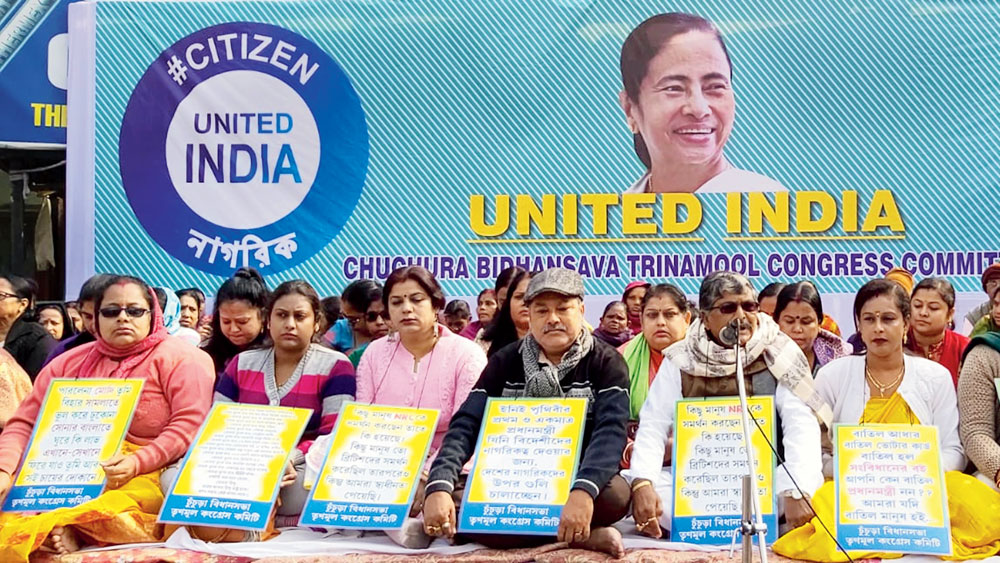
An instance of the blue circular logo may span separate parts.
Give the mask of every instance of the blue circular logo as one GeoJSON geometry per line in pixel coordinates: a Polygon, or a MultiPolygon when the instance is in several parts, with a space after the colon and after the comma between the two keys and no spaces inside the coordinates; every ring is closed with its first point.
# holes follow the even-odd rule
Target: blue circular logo
{"type": "Polygon", "coordinates": [[[238,267],[253,266],[265,274],[281,271],[309,259],[338,234],[352,213],[362,191],[369,160],[368,132],[360,99],[346,74],[330,56],[305,37],[273,25],[248,22],[233,22],[202,29],[174,43],[151,64],[134,89],[124,114],[119,140],[119,163],[123,185],[134,213],[150,236],[171,255],[192,267],[226,276],[238,267]]]}

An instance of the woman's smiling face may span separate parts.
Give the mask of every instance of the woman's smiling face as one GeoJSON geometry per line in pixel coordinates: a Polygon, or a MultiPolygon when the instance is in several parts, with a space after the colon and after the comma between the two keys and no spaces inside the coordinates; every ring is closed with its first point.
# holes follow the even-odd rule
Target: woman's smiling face
{"type": "Polygon", "coordinates": [[[649,151],[653,168],[711,164],[721,160],[724,147],[732,130],[735,117],[735,99],[730,81],[731,69],[725,53],[715,34],[702,31],[690,31],[673,37],[649,63],[647,72],[640,85],[638,100],[624,101],[627,117],[641,135],[649,151]]]}

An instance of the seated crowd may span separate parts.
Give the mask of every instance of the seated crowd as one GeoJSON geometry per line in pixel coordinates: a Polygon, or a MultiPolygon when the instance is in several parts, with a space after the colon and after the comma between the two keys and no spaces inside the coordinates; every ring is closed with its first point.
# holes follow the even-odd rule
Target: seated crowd
{"type": "Polygon", "coordinates": [[[701,282],[696,304],[671,283],[632,282],[602,311],[597,329],[584,319],[584,280],[574,271],[556,268],[534,273],[511,267],[477,297],[474,321],[469,303],[448,299],[432,273],[417,265],[396,269],[383,283],[360,279],[326,300],[305,280],[285,281],[272,290],[254,269],[242,268],[217,289],[209,311],[205,294],[195,287],[172,292],[131,276],[100,274],[85,282],[75,303],[36,303],[33,283],[10,274],[0,278],[0,499],[9,491],[51,381],[57,378],[137,378],[145,382],[121,452],[101,464],[108,479],[105,493],[82,505],[41,513],[0,513],[0,561],[26,560],[35,551],[66,553],[88,546],[161,541],[169,532],[156,517],[184,456],[214,401],[301,407],[314,412],[281,480],[279,501],[265,533],[190,525],[188,533],[207,542],[263,541],[296,523],[340,410],[346,401],[436,409],[441,413],[408,519],[390,537],[404,547],[423,548],[437,536],[499,548],[532,546],[555,541],[616,556],[624,555],[623,538],[615,523],[631,516],[639,533],[655,538],[669,536],[672,492],[671,457],[677,401],[737,395],[736,353],[723,343],[723,330],[737,326],[748,394],[773,397],[780,469],[774,473],[781,537],[771,548],[783,556],[816,561],[847,561],[825,529],[834,519],[830,433],[836,423],[910,423],[936,426],[945,478],[954,558],[982,558],[1000,553],[1000,407],[996,383],[1000,376],[1000,265],[988,268],[981,279],[989,298],[964,324],[972,340],[954,330],[955,290],[940,277],[916,281],[902,270],[864,284],[853,299],[854,335],[843,339],[812,281],[770,285],[758,294],[747,278],[732,272],[713,272],[701,282]],[[504,534],[458,534],[457,514],[489,397],[586,398],[588,402],[577,472],[554,537],[504,534]]]}

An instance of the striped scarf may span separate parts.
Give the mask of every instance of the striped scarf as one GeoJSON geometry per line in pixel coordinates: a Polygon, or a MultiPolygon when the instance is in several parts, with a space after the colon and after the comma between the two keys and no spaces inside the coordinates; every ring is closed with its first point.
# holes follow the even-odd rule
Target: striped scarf
{"type": "Polygon", "coordinates": [[[575,368],[584,357],[594,348],[594,338],[588,330],[582,329],[576,340],[563,355],[560,363],[556,366],[541,363],[541,348],[534,336],[530,333],[521,341],[520,347],[525,373],[525,397],[539,398],[564,397],[560,381],[575,368]]]}

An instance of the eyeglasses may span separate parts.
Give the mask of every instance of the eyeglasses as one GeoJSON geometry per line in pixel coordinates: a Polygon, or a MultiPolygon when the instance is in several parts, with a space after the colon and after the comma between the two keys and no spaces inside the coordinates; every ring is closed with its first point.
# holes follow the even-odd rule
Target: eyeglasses
{"type": "Polygon", "coordinates": [[[150,309],[130,306],[128,307],[110,306],[99,309],[99,313],[103,318],[110,319],[114,319],[119,317],[122,311],[125,311],[128,317],[135,319],[140,318],[151,312],[150,309]]]}
{"type": "Polygon", "coordinates": [[[15,294],[8,293],[4,292],[0,292],[0,300],[3,300],[11,298],[17,298],[19,297],[15,294]]]}
{"type": "Polygon", "coordinates": [[[365,320],[370,323],[374,322],[380,317],[384,320],[389,321],[388,313],[384,311],[368,311],[365,316],[365,320]]]}
{"type": "Polygon", "coordinates": [[[759,304],[754,301],[745,301],[743,302],[727,302],[718,306],[710,307],[710,310],[718,310],[723,314],[727,315],[735,313],[739,307],[745,312],[751,313],[759,311],[759,304]]]}

